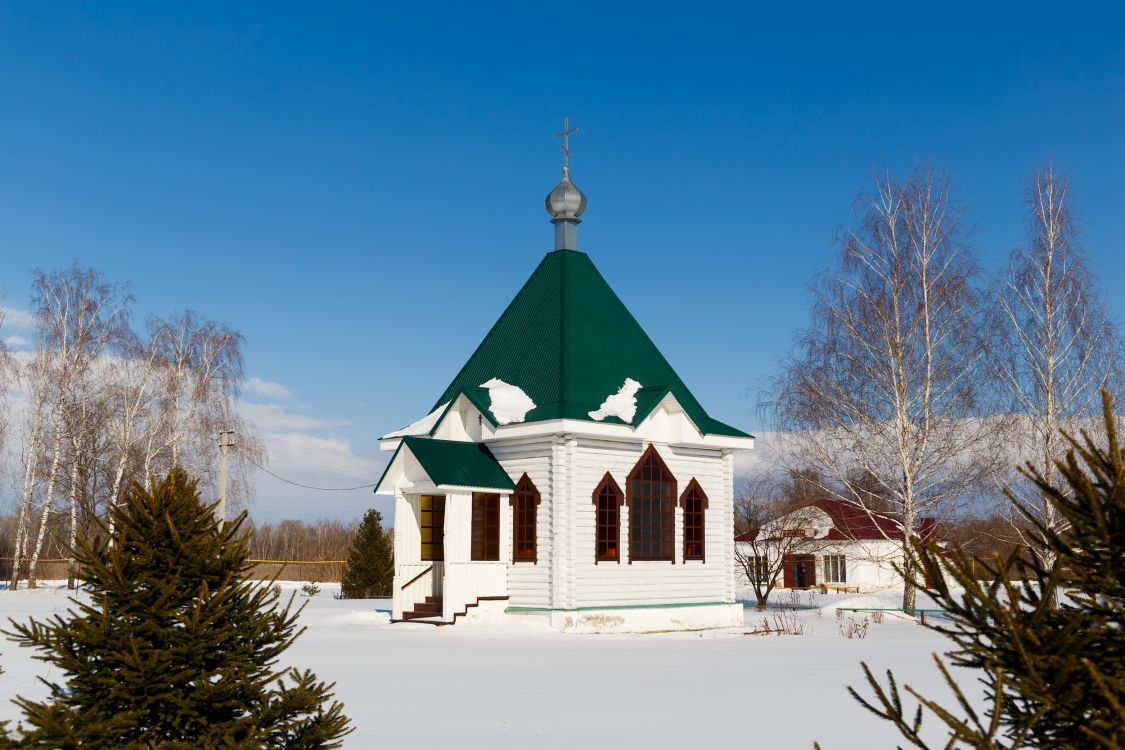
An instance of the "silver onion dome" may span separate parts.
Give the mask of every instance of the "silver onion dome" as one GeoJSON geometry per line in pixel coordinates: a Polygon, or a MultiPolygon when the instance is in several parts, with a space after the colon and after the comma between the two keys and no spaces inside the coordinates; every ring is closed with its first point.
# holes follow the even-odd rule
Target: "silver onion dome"
{"type": "Polygon", "coordinates": [[[568,167],[564,167],[562,180],[550,191],[545,200],[545,207],[552,217],[552,223],[563,221],[580,222],[580,217],[587,207],[587,199],[583,192],[570,180],[568,167]]]}

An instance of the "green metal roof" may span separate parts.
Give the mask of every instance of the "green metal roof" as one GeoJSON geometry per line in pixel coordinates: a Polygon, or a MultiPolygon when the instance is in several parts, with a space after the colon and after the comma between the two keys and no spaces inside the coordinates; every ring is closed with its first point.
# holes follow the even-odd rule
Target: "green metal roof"
{"type": "MultiPolygon", "coordinates": [[[[644,418],[665,394],[671,392],[703,434],[749,437],[747,433],[710,418],[620,299],[616,295],[585,253],[569,250],[549,252],[430,411],[464,393],[474,395],[473,401],[487,406],[489,397],[478,388],[492,377],[521,388],[537,405],[525,417],[526,423],[561,418],[592,421],[589,412],[597,410],[605,399],[620,389],[628,377],[644,386],[637,395],[638,409],[634,424],[644,418]]],[[[610,416],[605,422],[622,423],[610,416]]],[[[491,421],[492,417],[486,409],[481,409],[491,421]]]]}
{"type": "Polygon", "coordinates": [[[387,471],[404,446],[409,450],[435,485],[473,487],[502,490],[513,490],[515,486],[511,479],[485,445],[471,442],[452,441],[409,436],[404,438],[387,467],[387,471]]]}

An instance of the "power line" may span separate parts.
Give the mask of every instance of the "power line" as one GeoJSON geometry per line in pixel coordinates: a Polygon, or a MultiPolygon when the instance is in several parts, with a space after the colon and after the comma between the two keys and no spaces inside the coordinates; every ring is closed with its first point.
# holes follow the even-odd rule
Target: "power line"
{"type": "Polygon", "coordinates": [[[300,488],[318,491],[351,491],[375,487],[377,484],[369,484],[352,487],[342,488],[326,488],[307,485],[292,481],[280,476],[252,460],[247,458],[248,462],[277,479],[286,483],[300,488]]]}

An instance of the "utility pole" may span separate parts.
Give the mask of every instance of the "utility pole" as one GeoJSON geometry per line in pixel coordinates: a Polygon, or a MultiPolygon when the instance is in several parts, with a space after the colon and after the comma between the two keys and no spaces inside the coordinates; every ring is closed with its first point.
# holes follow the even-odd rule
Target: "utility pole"
{"type": "Polygon", "coordinates": [[[234,430],[219,430],[220,464],[220,477],[219,500],[216,512],[220,529],[225,522],[227,491],[228,463],[229,449],[234,446],[234,430]]]}

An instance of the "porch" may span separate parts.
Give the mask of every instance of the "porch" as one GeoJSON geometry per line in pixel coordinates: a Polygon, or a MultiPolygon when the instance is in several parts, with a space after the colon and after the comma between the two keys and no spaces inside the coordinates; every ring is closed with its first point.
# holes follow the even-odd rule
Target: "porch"
{"type": "Polygon", "coordinates": [[[396,500],[395,567],[392,620],[397,621],[416,621],[448,625],[459,617],[474,616],[491,611],[508,599],[507,556],[501,553],[509,547],[510,512],[507,494],[492,492],[447,492],[440,495],[436,487],[432,492],[404,493],[396,500]]]}
{"type": "Polygon", "coordinates": [[[402,438],[376,488],[376,493],[393,492],[395,500],[394,570],[392,620],[450,624],[457,618],[493,609],[508,598],[507,566],[511,553],[509,497],[516,486],[484,443],[407,436],[402,438]]]}

